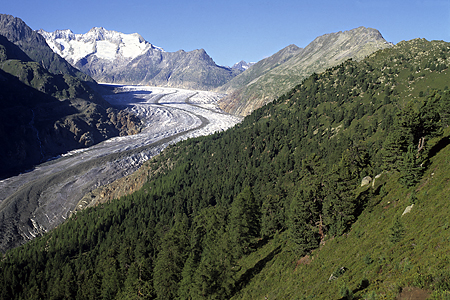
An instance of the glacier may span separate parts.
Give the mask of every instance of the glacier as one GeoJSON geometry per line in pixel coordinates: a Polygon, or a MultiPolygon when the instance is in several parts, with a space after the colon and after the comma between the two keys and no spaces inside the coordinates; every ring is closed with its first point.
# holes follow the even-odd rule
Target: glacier
{"type": "Polygon", "coordinates": [[[64,222],[78,207],[78,203],[86,194],[95,189],[134,172],[147,160],[156,155],[169,145],[185,139],[206,135],[225,130],[239,123],[243,119],[225,113],[218,108],[217,103],[224,95],[214,92],[145,86],[104,85],[107,89],[114,92],[103,96],[112,105],[122,106],[138,115],[144,122],[144,128],[139,134],[113,138],[87,148],[72,151],[60,157],[37,166],[31,171],[0,181],[0,251],[5,251],[10,248],[17,246],[42,234],[64,222]]]}

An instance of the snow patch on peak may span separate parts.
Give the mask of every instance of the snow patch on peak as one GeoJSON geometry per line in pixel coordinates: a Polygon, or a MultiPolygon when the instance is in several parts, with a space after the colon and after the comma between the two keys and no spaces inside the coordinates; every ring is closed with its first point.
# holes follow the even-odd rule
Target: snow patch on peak
{"type": "Polygon", "coordinates": [[[56,38],[61,39],[65,39],[70,40],[75,39],[75,35],[70,29],[62,30],[57,30],[53,33],[48,32],[41,29],[37,32],[40,33],[46,40],[47,38],[48,37],[53,36],[56,38]]]}

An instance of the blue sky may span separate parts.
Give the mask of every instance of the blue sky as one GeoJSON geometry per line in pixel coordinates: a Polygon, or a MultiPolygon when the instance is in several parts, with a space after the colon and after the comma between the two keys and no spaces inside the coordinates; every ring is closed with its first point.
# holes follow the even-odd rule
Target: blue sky
{"type": "Polygon", "coordinates": [[[33,29],[43,29],[47,31],[53,31],[57,29],[70,29],[75,33],[86,33],[93,27],[101,27],[126,33],[139,33],[149,42],[170,52],[182,49],[186,51],[203,48],[218,65],[231,65],[241,60],[256,62],[291,44],[304,47],[318,36],[328,33],[347,30],[362,26],[378,29],[387,41],[395,43],[416,38],[450,41],[450,0],[350,0],[342,1],[316,0],[312,1],[292,0],[278,0],[274,1],[260,0],[162,0],[158,1],[116,0],[79,0],[75,1],[57,0],[20,0],[8,1],[4,0],[0,7],[0,13],[10,14],[23,20],[33,29]]]}

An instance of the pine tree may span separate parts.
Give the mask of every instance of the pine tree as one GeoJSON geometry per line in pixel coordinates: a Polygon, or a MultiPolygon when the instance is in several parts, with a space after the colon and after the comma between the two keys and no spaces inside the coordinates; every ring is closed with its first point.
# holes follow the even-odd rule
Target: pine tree
{"type": "Polygon", "coordinates": [[[395,126],[395,130],[391,131],[388,135],[383,145],[382,151],[383,163],[382,168],[386,170],[399,170],[403,154],[405,152],[412,140],[407,129],[403,127],[399,126],[395,126]]]}
{"type": "Polygon", "coordinates": [[[357,147],[352,147],[343,151],[339,164],[334,166],[331,172],[324,180],[322,192],[324,196],[323,205],[323,211],[324,223],[328,228],[328,232],[332,235],[340,235],[344,233],[355,219],[355,214],[358,208],[358,200],[355,194],[355,187],[357,186],[360,175],[363,170],[368,167],[367,153],[365,149],[360,149],[357,147]]]}
{"type": "Polygon", "coordinates": [[[261,235],[266,237],[270,237],[274,235],[277,231],[282,230],[285,226],[285,213],[284,202],[282,198],[278,196],[269,195],[263,203],[261,209],[261,235]]]}
{"type": "Polygon", "coordinates": [[[412,145],[410,145],[407,152],[403,154],[400,164],[399,170],[402,174],[399,180],[404,186],[409,187],[414,186],[420,179],[423,173],[424,168],[420,162],[419,158],[417,156],[416,148],[412,145]]]}
{"type": "Polygon", "coordinates": [[[397,243],[402,240],[403,237],[405,233],[405,230],[401,221],[399,220],[401,219],[397,216],[394,220],[394,221],[390,229],[389,237],[389,241],[394,244],[397,243]]]}
{"type": "Polygon", "coordinates": [[[177,216],[175,223],[171,229],[164,236],[161,243],[161,247],[156,260],[154,272],[154,288],[158,299],[175,299],[178,293],[179,283],[181,280],[181,275],[187,254],[188,244],[187,234],[188,230],[187,218],[184,214],[183,216],[177,216]]]}
{"type": "Polygon", "coordinates": [[[319,245],[320,238],[319,229],[315,227],[315,222],[319,217],[319,209],[316,196],[312,190],[304,191],[299,189],[291,201],[289,213],[289,219],[288,223],[290,236],[295,245],[295,251],[301,254],[315,248],[319,245]]]}
{"type": "Polygon", "coordinates": [[[192,264],[193,270],[183,273],[191,276],[189,288],[186,288],[189,281],[184,283],[183,294],[179,296],[187,295],[192,299],[225,299],[230,298],[234,283],[233,279],[235,263],[230,247],[230,239],[226,229],[226,215],[227,211],[221,207],[210,207],[202,211],[202,217],[197,221],[203,221],[201,233],[203,232],[200,261],[195,269],[195,260],[186,262],[192,264]]]}
{"type": "Polygon", "coordinates": [[[259,210],[253,193],[250,187],[246,187],[235,199],[232,204],[231,207],[228,231],[230,236],[230,242],[232,249],[233,256],[237,259],[241,257],[244,253],[248,253],[250,250],[252,242],[259,236],[260,229],[259,210]]]}
{"type": "Polygon", "coordinates": [[[212,232],[207,226],[209,220],[208,215],[214,208],[210,207],[203,210],[195,217],[190,234],[190,238],[189,255],[185,263],[181,274],[182,278],[178,292],[178,297],[181,299],[191,299],[195,298],[195,274],[201,260],[204,245],[207,234],[212,232]]]}

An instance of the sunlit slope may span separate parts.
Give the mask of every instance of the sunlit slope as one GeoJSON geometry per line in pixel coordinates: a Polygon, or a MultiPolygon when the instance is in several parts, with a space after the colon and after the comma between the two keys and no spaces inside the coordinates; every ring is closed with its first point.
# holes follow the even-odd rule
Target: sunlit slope
{"type": "Polygon", "coordinates": [[[248,115],[254,110],[275,99],[280,95],[288,91],[312,73],[319,73],[330,67],[335,66],[348,59],[360,60],[378,50],[391,47],[377,30],[363,27],[347,31],[326,34],[317,38],[303,49],[292,49],[293,45],[287,47],[281,51],[249,68],[246,72],[239,75],[221,88],[230,94],[221,101],[222,108],[230,112],[242,115],[248,115]],[[267,65],[270,61],[277,61],[277,64],[267,65]],[[286,60],[286,54],[293,55],[286,60]]]}

